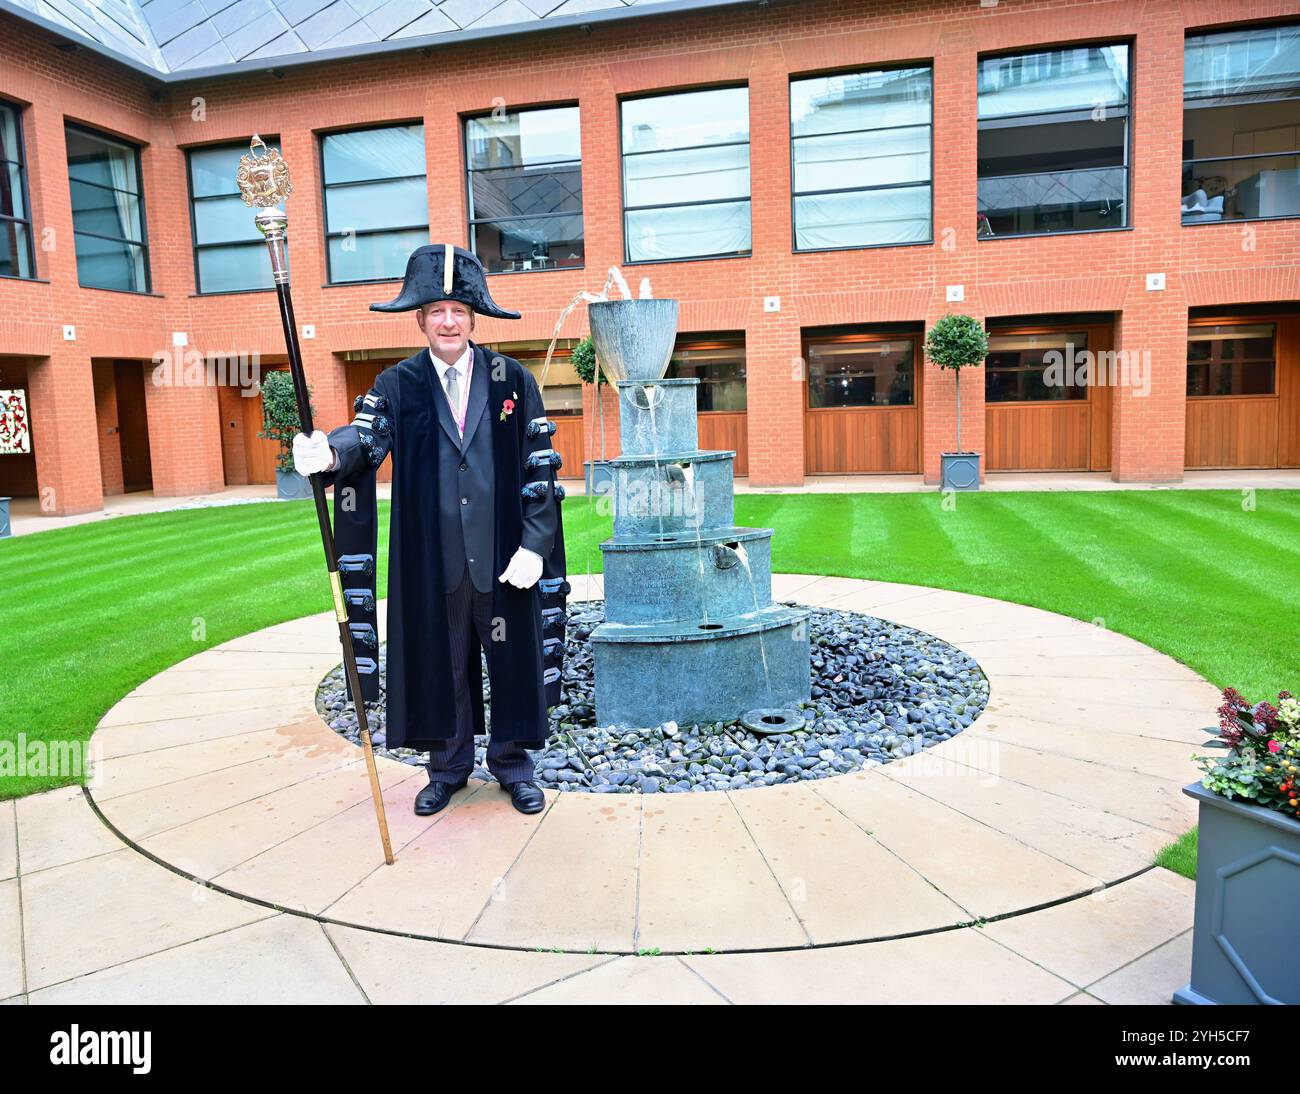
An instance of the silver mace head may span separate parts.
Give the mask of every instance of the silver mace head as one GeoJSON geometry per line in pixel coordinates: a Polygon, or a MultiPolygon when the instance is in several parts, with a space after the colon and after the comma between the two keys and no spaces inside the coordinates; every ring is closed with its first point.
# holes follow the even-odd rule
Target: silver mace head
{"type": "Polygon", "coordinates": [[[254,222],[267,241],[274,281],[287,284],[288,274],[285,250],[287,234],[287,213],[279,206],[292,192],[289,170],[278,149],[268,148],[256,133],[250,142],[250,152],[241,158],[236,173],[236,183],[246,205],[259,208],[254,222]]]}

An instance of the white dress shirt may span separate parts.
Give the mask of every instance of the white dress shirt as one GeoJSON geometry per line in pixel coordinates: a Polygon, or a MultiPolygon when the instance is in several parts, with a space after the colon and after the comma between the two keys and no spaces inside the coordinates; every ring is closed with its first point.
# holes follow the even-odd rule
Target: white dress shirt
{"type": "MultiPolygon", "coordinates": [[[[470,373],[472,369],[473,359],[472,347],[467,343],[465,350],[454,366],[457,371],[457,381],[459,389],[459,405],[451,407],[459,432],[463,437],[470,385],[470,373]]],[[[446,372],[450,366],[433,354],[430,348],[429,356],[437,372],[446,396],[446,372]]]]}

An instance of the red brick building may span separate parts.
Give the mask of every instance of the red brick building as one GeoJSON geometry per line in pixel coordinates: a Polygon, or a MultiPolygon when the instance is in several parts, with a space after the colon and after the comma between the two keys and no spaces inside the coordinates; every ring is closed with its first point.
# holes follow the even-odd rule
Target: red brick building
{"type": "MultiPolygon", "coordinates": [[[[701,376],[701,446],[734,449],[752,485],[801,484],[806,474],[892,472],[937,477],[940,452],[955,446],[954,379],[924,361],[923,330],[950,310],[984,319],[995,342],[987,365],[962,382],[963,447],[983,453],[987,470],[1107,469],[1117,481],[1178,481],[1187,467],[1300,467],[1300,4],[1289,2],[944,0],[625,4],[620,0],[388,0],[159,0],[57,8],[41,0],[0,0],[0,390],[23,391],[31,422],[31,452],[0,455],[0,494],[40,495],[47,513],[87,512],[123,489],[187,495],[270,478],[268,442],[257,440],[261,400],[184,367],[234,353],[261,371],[284,363],[283,335],[247,210],[236,203],[228,170],[255,132],[282,149],[294,175],[289,208],[292,287],[320,427],[342,424],[378,369],[422,345],[412,316],[369,313],[368,303],[393,297],[402,254],[425,239],[474,247],[490,267],[493,297],[524,314],[519,322],[479,319],[474,337],[538,365],[561,311],[580,290],[600,290],[610,265],[682,302],[677,373],[701,376]]],[[[569,475],[600,450],[591,388],[579,389],[563,351],[586,330],[581,307],[568,318],[547,389],[569,475]]],[[[607,395],[605,455],[617,454],[616,402],[607,395]]]]}

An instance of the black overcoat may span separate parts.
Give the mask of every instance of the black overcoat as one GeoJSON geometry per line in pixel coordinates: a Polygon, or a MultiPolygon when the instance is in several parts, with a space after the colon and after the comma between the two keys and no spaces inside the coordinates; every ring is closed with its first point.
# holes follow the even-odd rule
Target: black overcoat
{"type": "MultiPolygon", "coordinates": [[[[427,350],[381,371],[370,391],[356,400],[356,419],[328,434],[340,465],[325,478],[334,485],[336,546],[365,699],[378,699],[375,567],[377,539],[376,469],[391,451],[393,472],[389,535],[386,745],[423,751],[451,740],[456,730],[439,528],[438,399],[446,400],[427,350]]],[[[560,505],[564,489],[555,480],[560,460],[550,444],[555,425],[547,420],[535,379],[518,361],[472,343],[475,370],[484,369],[489,377],[487,413],[476,428],[492,430],[494,493],[493,627],[488,659],[491,700],[491,731],[494,737],[541,749],[548,735],[548,707],[560,701],[567,585],[560,505]],[[525,506],[553,506],[555,532],[540,583],[524,591],[497,579],[522,543],[525,506]]],[[[478,639],[471,627],[470,684],[475,733],[486,733],[478,639]]]]}

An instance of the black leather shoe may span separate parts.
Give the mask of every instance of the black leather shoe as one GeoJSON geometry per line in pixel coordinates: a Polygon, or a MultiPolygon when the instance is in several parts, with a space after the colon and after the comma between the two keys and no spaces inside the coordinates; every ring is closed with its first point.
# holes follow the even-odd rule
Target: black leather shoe
{"type": "Polygon", "coordinates": [[[530,781],[519,781],[503,785],[503,788],[510,794],[512,803],[516,809],[525,814],[533,814],[541,811],[544,807],[545,799],[542,790],[534,783],[530,781]]]}
{"type": "Polygon", "coordinates": [[[421,816],[434,814],[444,808],[450,800],[456,790],[463,788],[467,782],[452,783],[432,781],[417,794],[414,801],[414,814],[421,816]]]}

